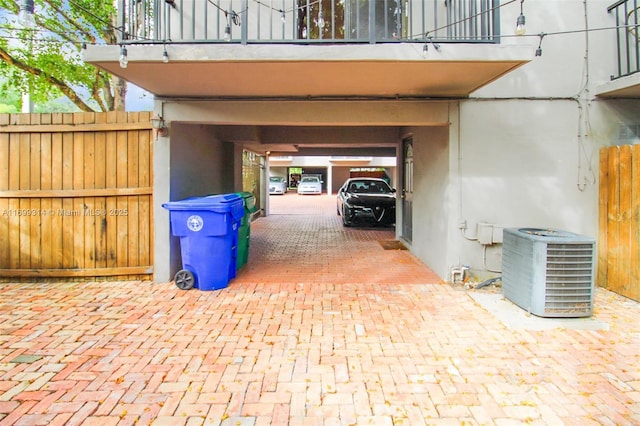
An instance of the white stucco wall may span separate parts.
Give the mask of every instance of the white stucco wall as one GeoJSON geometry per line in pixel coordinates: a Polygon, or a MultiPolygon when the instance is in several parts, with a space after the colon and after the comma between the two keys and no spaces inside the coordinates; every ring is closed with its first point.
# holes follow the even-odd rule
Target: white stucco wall
{"type": "MultiPolygon", "coordinates": [[[[503,43],[539,43],[539,32],[550,33],[542,41],[543,54],[528,64],[472,94],[470,100],[459,101],[459,123],[450,129],[449,159],[452,166],[448,197],[440,196],[448,207],[442,214],[448,216],[450,233],[446,266],[438,254],[416,246],[417,254],[444,278],[452,265],[467,265],[477,280],[498,275],[501,268],[501,244],[483,245],[474,241],[479,221],[495,225],[493,235],[500,235],[502,227],[554,227],[594,237],[598,236],[598,152],[601,147],[617,143],[620,124],[638,122],[638,102],[604,100],[594,97],[594,88],[608,80],[614,66],[615,33],[611,31],[579,32],[584,29],[612,26],[614,18],[606,13],[608,1],[543,1],[523,3],[529,37],[503,39],[503,43]],[[464,233],[458,227],[463,220],[467,224],[464,233]],[[577,30],[569,35],[552,33],[577,30]]],[[[427,159],[418,148],[423,167],[433,167],[432,156],[438,156],[439,149],[433,145],[427,159]]],[[[503,13],[503,28],[508,29],[508,19],[515,18],[503,13]]],[[[416,198],[433,197],[423,190],[416,198]]]]}
{"type": "Polygon", "coordinates": [[[341,166],[343,167],[337,166],[339,167],[333,167],[332,170],[333,175],[332,178],[332,193],[337,194],[340,188],[350,176],[350,167],[346,166],[341,166]]]}
{"type": "Polygon", "coordinates": [[[445,127],[423,128],[410,128],[410,133],[413,138],[414,168],[413,217],[411,250],[440,276],[445,278],[450,246],[451,203],[449,199],[451,191],[450,166],[449,129],[445,127]]]}
{"type": "Polygon", "coordinates": [[[199,125],[174,124],[172,130],[177,135],[172,138],[171,155],[171,200],[177,200],[189,197],[234,192],[234,181],[228,177],[234,173],[234,148],[233,143],[216,140],[212,127],[199,125]]]}
{"type": "Polygon", "coordinates": [[[595,178],[597,167],[593,157],[597,152],[591,143],[587,146],[578,139],[577,127],[579,111],[576,101],[519,100],[500,101],[464,101],[460,106],[459,187],[459,204],[451,216],[467,223],[464,235],[460,231],[458,239],[462,264],[481,271],[486,269],[499,271],[501,267],[500,246],[487,247],[487,260],[483,262],[482,245],[475,241],[478,222],[485,222],[502,227],[526,227],[559,228],[597,237],[597,188],[595,178]],[[482,116],[481,120],[472,118],[482,116]]]}
{"type": "Polygon", "coordinates": [[[288,175],[287,174],[287,167],[278,166],[274,167],[275,166],[270,166],[269,171],[269,176],[272,177],[282,177],[286,179],[287,179],[288,175]]]}
{"type": "Polygon", "coordinates": [[[169,281],[181,267],[180,245],[179,238],[171,236],[169,212],[161,207],[162,203],[198,196],[235,192],[235,185],[233,177],[236,173],[234,157],[235,149],[232,143],[218,141],[213,134],[212,128],[207,126],[171,123],[171,144],[167,144],[167,138],[160,138],[154,151],[154,193],[156,198],[154,214],[155,218],[154,281],[169,281]]]}

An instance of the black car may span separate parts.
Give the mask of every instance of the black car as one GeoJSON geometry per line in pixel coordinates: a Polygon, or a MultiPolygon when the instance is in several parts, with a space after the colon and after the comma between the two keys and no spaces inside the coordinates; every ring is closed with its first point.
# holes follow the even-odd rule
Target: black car
{"type": "Polygon", "coordinates": [[[350,226],[354,224],[360,223],[372,225],[391,225],[395,224],[396,214],[396,200],[395,189],[392,189],[383,179],[375,178],[351,178],[346,180],[342,187],[339,190],[337,196],[337,213],[342,216],[343,226],[350,226]]]}

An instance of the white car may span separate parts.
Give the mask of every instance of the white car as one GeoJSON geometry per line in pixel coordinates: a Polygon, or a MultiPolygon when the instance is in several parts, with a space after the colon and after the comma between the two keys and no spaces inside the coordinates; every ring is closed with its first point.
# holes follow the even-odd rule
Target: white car
{"type": "Polygon", "coordinates": [[[322,182],[319,177],[311,176],[302,177],[298,184],[297,188],[297,192],[299,195],[312,194],[322,194],[322,182]]]}
{"type": "Polygon", "coordinates": [[[287,192],[288,186],[286,181],[284,177],[274,176],[270,177],[269,186],[269,194],[279,194],[283,195],[287,192]]]}

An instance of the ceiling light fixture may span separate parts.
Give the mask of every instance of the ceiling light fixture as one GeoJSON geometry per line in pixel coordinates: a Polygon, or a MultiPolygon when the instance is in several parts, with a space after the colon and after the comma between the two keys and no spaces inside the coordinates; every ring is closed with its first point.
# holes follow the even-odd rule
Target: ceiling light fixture
{"type": "Polygon", "coordinates": [[[122,44],[119,59],[119,63],[121,68],[126,69],[128,66],[128,62],[127,49],[122,44]]]}
{"type": "Polygon", "coordinates": [[[28,28],[35,28],[36,24],[34,16],[34,0],[21,0],[19,7],[18,21],[23,27],[28,28]]]}
{"type": "Polygon", "coordinates": [[[526,29],[525,25],[526,21],[525,17],[523,14],[523,6],[524,0],[521,0],[520,5],[520,14],[517,18],[516,25],[516,29],[515,31],[516,35],[523,35],[526,33],[526,29]]]}
{"type": "Polygon", "coordinates": [[[544,33],[540,33],[539,36],[540,40],[539,41],[539,45],[537,49],[536,48],[535,56],[537,57],[542,56],[542,50],[541,46],[542,42],[543,39],[546,34],[544,33]]]}
{"type": "Polygon", "coordinates": [[[432,45],[433,46],[435,50],[439,52],[441,49],[440,44],[433,41],[431,36],[430,38],[429,36],[429,40],[432,45]]]}
{"type": "Polygon", "coordinates": [[[423,46],[423,57],[426,57],[428,54],[429,44],[431,44],[435,50],[439,52],[441,48],[440,44],[433,41],[433,37],[431,36],[426,36],[425,39],[425,43],[423,46]]]}
{"type": "Polygon", "coordinates": [[[169,57],[168,53],[166,49],[166,46],[164,46],[163,54],[162,55],[162,59],[163,63],[169,63],[170,60],[169,57]]]}
{"type": "Polygon", "coordinates": [[[323,1],[319,0],[319,8],[317,24],[320,30],[321,31],[324,26],[325,23],[323,15],[322,6],[322,2],[323,1]]]}

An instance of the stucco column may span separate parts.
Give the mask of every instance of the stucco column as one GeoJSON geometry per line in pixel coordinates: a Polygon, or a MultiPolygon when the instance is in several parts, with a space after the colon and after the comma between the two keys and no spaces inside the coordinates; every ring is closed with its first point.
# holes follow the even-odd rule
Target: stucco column
{"type": "Polygon", "coordinates": [[[263,200],[261,208],[263,209],[263,214],[267,217],[270,213],[269,183],[270,158],[269,154],[264,156],[263,168],[261,166],[261,180],[262,178],[261,186],[261,190],[262,194],[261,199],[263,200]]]}
{"type": "Polygon", "coordinates": [[[161,206],[162,204],[170,200],[170,137],[157,137],[153,143],[153,163],[154,177],[153,182],[154,252],[154,272],[153,279],[155,283],[163,282],[167,282],[171,280],[170,272],[171,236],[169,212],[161,206]]]}

